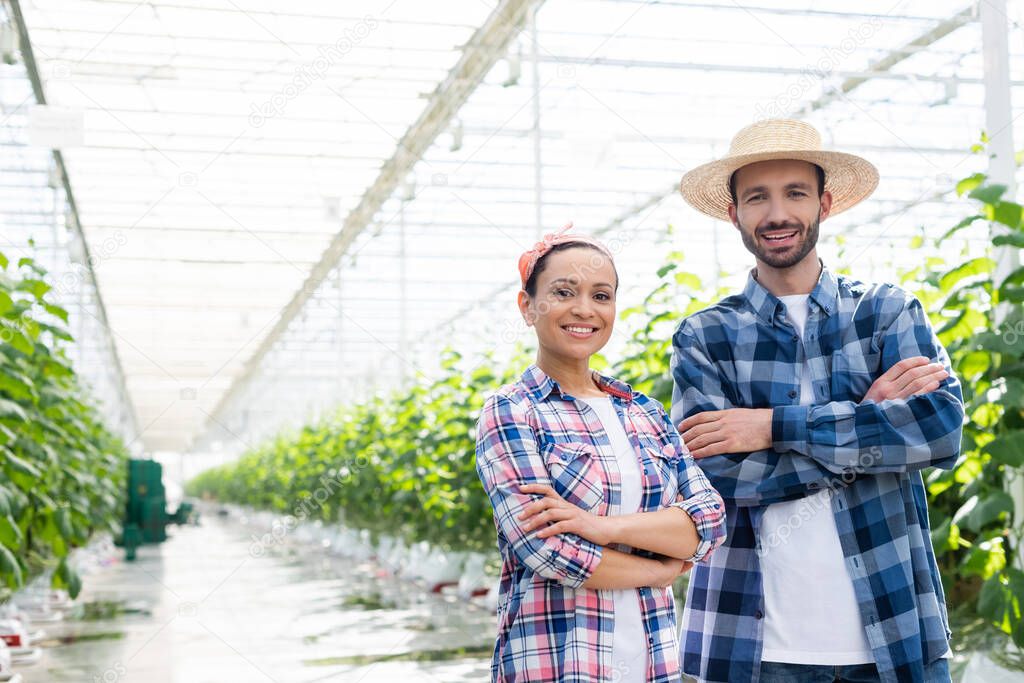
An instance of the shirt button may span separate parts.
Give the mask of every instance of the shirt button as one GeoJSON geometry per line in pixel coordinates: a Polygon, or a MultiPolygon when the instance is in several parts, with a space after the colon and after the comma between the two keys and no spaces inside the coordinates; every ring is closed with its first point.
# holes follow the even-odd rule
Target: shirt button
{"type": "Polygon", "coordinates": [[[757,610],[754,615],[755,619],[762,619],[764,615],[762,611],[761,610],[757,610]]]}
{"type": "Polygon", "coordinates": [[[794,390],[790,390],[788,393],[789,398],[794,398],[797,396],[797,392],[794,390]]]}
{"type": "Polygon", "coordinates": [[[793,335],[792,338],[793,341],[798,341],[799,339],[800,338],[796,335],[793,335]]]}

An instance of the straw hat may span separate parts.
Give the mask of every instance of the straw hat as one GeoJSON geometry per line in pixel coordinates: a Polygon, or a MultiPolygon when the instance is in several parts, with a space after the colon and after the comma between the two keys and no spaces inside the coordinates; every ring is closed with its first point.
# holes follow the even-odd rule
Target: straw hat
{"type": "Polygon", "coordinates": [[[853,206],[871,194],[878,184],[878,172],[874,165],[862,158],[854,155],[822,149],[820,133],[807,122],[790,119],[770,119],[755,123],[740,130],[732,139],[728,156],[702,165],[687,172],[681,180],[680,190],[685,200],[702,213],[729,222],[727,207],[732,201],[729,189],[729,179],[736,170],[749,164],[772,159],[796,159],[816,164],[824,169],[826,178],[825,189],[832,194],[833,202],[830,215],[834,215],[853,206]]]}

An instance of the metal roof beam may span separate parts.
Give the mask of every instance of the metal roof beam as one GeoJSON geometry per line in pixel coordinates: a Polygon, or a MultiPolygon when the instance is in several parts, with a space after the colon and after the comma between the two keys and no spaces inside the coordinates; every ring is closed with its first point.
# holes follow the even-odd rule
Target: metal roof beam
{"type": "Polygon", "coordinates": [[[344,223],[304,282],[284,309],[278,321],[246,363],[245,368],[233,381],[200,431],[200,435],[208,429],[259,367],[262,360],[299,314],[308,300],[336,266],[354,240],[365,230],[404,177],[423,156],[433,142],[447,127],[455,115],[498,60],[504,55],[509,44],[524,25],[530,11],[539,0],[502,0],[468,41],[458,61],[443,82],[436,87],[425,109],[398,142],[391,158],[386,161],[373,184],[367,189],[359,203],[346,217],[344,223]]]}

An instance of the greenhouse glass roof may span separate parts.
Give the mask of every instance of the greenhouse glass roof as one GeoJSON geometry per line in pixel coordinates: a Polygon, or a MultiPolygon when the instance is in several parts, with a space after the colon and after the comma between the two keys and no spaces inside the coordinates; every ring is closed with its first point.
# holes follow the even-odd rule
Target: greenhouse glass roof
{"type": "MultiPolygon", "coordinates": [[[[888,279],[921,256],[905,247],[921,236],[938,237],[970,211],[953,189],[957,180],[987,167],[986,158],[970,150],[986,125],[981,3],[904,1],[641,2],[634,0],[296,2],[234,1],[24,0],[2,4],[0,95],[4,153],[0,226],[5,252],[28,252],[27,238],[52,251],[55,274],[74,270],[57,255],[81,233],[78,263],[92,262],[91,275],[61,292],[96,351],[77,360],[106,392],[122,423],[144,451],[237,450],[285,424],[434,372],[441,348],[502,352],[527,337],[514,306],[516,256],[543,234],[571,220],[583,231],[600,233],[617,247],[623,306],[634,304],[655,285],[655,271],[673,249],[706,285],[736,286],[752,262],[731,226],[697,214],[676,191],[681,172],[725,153],[733,133],[756,118],[800,117],[820,128],[828,146],[866,156],[881,170],[881,184],[870,200],[822,224],[822,258],[865,279],[888,279]],[[8,47],[17,35],[29,38],[31,58],[8,47]]],[[[1011,101],[1020,97],[1024,78],[1024,3],[1008,3],[1011,101]]],[[[986,227],[964,233],[967,252],[983,247],[986,227]]],[[[1022,121],[1013,119],[1014,139],[1021,140],[1022,121]]]]}

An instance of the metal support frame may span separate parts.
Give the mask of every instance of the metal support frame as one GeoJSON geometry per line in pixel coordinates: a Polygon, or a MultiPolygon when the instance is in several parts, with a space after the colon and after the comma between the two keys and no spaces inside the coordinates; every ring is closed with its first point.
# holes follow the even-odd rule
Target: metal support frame
{"type": "Polygon", "coordinates": [[[263,359],[297,316],[319,286],[336,266],[351,244],[373,221],[376,214],[434,141],[447,127],[458,111],[497,61],[504,55],[509,44],[524,26],[530,10],[539,0],[502,0],[468,41],[460,58],[443,82],[438,85],[424,110],[399,141],[393,154],[384,164],[376,179],[363,195],[359,203],[346,217],[342,226],[304,282],[284,309],[278,321],[246,363],[245,368],[221,398],[200,432],[205,432],[236,396],[239,388],[247,378],[257,372],[263,359]]]}
{"type": "MultiPolygon", "coordinates": [[[[894,50],[870,66],[868,71],[849,79],[843,83],[841,90],[844,95],[866,83],[868,80],[886,75],[885,71],[909,56],[913,51],[924,48],[974,19],[974,5],[971,5],[901,47],[894,50]]],[[[674,184],[665,191],[654,194],[645,201],[632,207],[603,228],[593,233],[599,236],[622,224],[632,216],[643,212],[678,191],[678,186],[674,184]]],[[[505,292],[514,287],[516,283],[507,283],[493,289],[480,299],[464,307],[438,325],[435,329],[443,334],[443,330],[475,308],[489,301],[495,301],[505,292]]],[[[820,98],[804,111],[816,110],[826,106],[839,95],[833,95],[830,99],[820,98]]],[[[1006,95],[1009,99],[1009,80],[1007,74],[1006,95]]],[[[806,73],[801,69],[790,69],[794,73],[806,73]]],[[[712,138],[707,138],[707,143],[712,144],[716,141],[712,138]]],[[[726,66],[722,70],[738,70],[735,68],[726,66]]],[[[596,59],[595,64],[608,63],[596,59]]],[[[555,57],[546,61],[558,61],[555,57]]],[[[763,67],[769,71],[772,67],[763,67]]]]}
{"type": "MultiPolygon", "coordinates": [[[[87,272],[96,297],[95,305],[99,313],[99,319],[109,340],[110,353],[113,360],[117,384],[123,396],[124,409],[127,414],[128,430],[127,439],[133,440],[139,436],[139,423],[127,385],[125,372],[115,344],[111,338],[112,330],[97,279],[92,264],[93,262],[79,217],[79,213],[62,153],[54,148],[52,155],[63,188],[71,219],[71,226],[81,243],[87,272]]],[[[10,14],[18,34],[19,44],[26,71],[37,103],[43,105],[48,104],[36,62],[26,23],[18,0],[7,0],[10,14]]]]}

